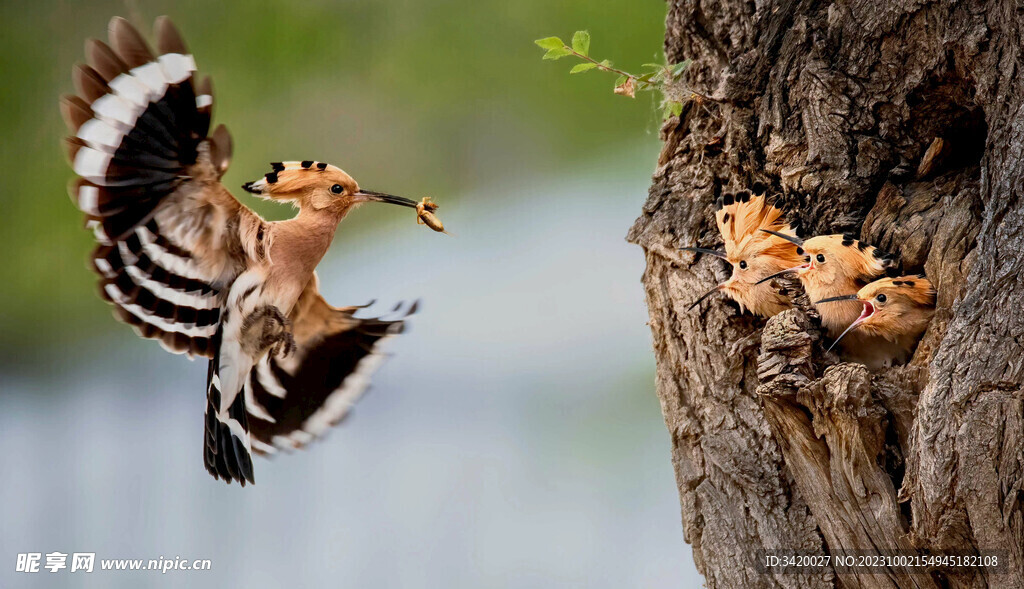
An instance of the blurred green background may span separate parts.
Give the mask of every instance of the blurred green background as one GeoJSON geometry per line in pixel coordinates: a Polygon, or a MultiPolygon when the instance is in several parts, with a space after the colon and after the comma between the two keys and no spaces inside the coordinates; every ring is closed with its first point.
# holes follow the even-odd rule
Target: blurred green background
{"type": "MultiPolygon", "coordinates": [[[[71,65],[82,60],[85,37],[105,38],[110,15],[124,15],[148,37],[155,16],[170,14],[189,42],[201,73],[212,76],[216,95],[214,124],[226,123],[235,140],[235,157],[224,182],[233,189],[267,171],[269,161],[317,159],[341,165],[367,187],[413,196],[430,195],[442,203],[482,185],[510,185],[529,193],[557,199],[538,179],[587,169],[587,162],[627,158],[631,163],[656,149],[657,109],[650,93],[631,100],[611,94],[613,76],[597,72],[568,76],[571,60],[543,61],[533,39],[555,34],[568,39],[575,29],[589,29],[594,37],[592,54],[628,68],[660,58],[665,5],[658,1],[518,0],[514,2],[378,0],[284,2],[250,1],[198,2],[4,2],[0,8],[0,58],[4,75],[0,116],[0,195],[5,221],[0,240],[5,255],[0,300],[1,362],[22,364],[61,340],[73,341],[110,326],[109,315],[95,293],[93,275],[85,267],[91,240],[65,193],[71,175],[60,140],[66,132],[56,104],[61,93],[72,92],[71,65]]],[[[252,199],[242,199],[272,219],[287,216],[290,210],[252,199]]],[[[373,222],[352,224],[347,235],[356,240],[374,232],[373,222]]],[[[486,194],[477,194],[472,206],[489,207],[486,194]]]]}

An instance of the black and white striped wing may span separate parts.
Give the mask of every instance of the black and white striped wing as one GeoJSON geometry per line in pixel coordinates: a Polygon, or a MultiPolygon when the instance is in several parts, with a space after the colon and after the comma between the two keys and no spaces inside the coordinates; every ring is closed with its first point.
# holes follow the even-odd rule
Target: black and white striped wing
{"type": "Polygon", "coordinates": [[[290,450],[300,448],[322,435],[348,415],[351,408],[367,388],[370,377],[385,357],[381,350],[386,341],[403,330],[405,318],[417,310],[415,304],[394,320],[355,318],[354,314],[360,307],[337,308],[329,305],[318,292],[315,277],[300,299],[292,316],[297,352],[286,358],[263,357],[252,370],[244,386],[252,449],[263,454],[273,454],[278,449],[290,450]]]}
{"type": "Polygon", "coordinates": [[[101,295],[115,306],[115,316],[134,327],[141,337],[157,339],[172,352],[212,357],[211,341],[219,324],[220,308],[231,280],[241,271],[243,260],[238,259],[240,219],[256,215],[243,207],[218,183],[230,156],[230,137],[222,126],[208,139],[213,97],[208,79],[197,87],[193,83],[195,64],[176,28],[163,16],[155,23],[158,51],[155,55],[136,30],[123,19],[112,19],[109,29],[111,47],[96,39],[87,42],[88,65],[77,65],[73,75],[78,94],[62,98],[61,109],[72,135],[66,139],[72,166],[79,178],[70,185],[71,200],[87,215],[87,225],[94,229],[98,246],[92,254],[92,265],[100,277],[101,295]]]}
{"type": "Polygon", "coordinates": [[[115,317],[132,326],[140,337],[159,340],[168,351],[206,357],[213,356],[212,341],[220,322],[220,308],[227,291],[198,265],[189,251],[176,245],[167,238],[156,220],[152,220],[137,228],[126,238],[108,243],[101,242],[93,252],[92,265],[101,276],[100,295],[115,306],[115,317]]]}

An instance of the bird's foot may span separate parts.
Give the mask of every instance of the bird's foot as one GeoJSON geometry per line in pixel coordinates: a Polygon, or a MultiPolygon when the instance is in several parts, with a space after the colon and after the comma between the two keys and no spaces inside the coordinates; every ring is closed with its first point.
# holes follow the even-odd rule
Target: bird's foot
{"type": "Polygon", "coordinates": [[[279,337],[269,346],[269,353],[274,357],[286,358],[295,352],[296,348],[296,343],[293,334],[289,328],[280,332],[279,337]]]}
{"type": "Polygon", "coordinates": [[[254,310],[246,319],[243,329],[243,339],[249,341],[255,356],[259,356],[268,351],[273,357],[287,357],[296,351],[296,344],[292,331],[292,322],[274,305],[265,305],[254,310]]]}

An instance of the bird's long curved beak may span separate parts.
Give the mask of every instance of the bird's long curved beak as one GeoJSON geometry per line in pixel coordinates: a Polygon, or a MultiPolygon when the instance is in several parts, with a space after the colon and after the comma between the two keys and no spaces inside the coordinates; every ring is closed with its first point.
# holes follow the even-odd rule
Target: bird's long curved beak
{"type": "Polygon", "coordinates": [[[845,295],[832,297],[819,300],[814,302],[815,305],[822,303],[839,301],[850,300],[858,300],[857,294],[851,294],[849,295],[845,295]]]}
{"type": "Polygon", "coordinates": [[[795,236],[790,235],[766,229],[761,229],[761,231],[771,234],[791,242],[798,246],[802,246],[805,241],[795,236]]]}
{"type": "Polygon", "coordinates": [[[782,276],[782,275],[803,269],[806,269],[810,267],[809,263],[786,269],[776,273],[770,275],[762,279],[755,283],[755,286],[763,283],[776,277],[782,276]]]}
{"type": "Polygon", "coordinates": [[[355,202],[380,202],[398,205],[412,208],[416,208],[417,204],[415,201],[403,197],[369,190],[361,190],[352,196],[355,202]]]}
{"type": "Polygon", "coordinates": [[[696,247],[683,247],[679,249],[683,251],[688,251],[707,254],[721,258],[726,260],[727,256],[726,253],[721,251],[704,248],[696,247]]]}
{"type": "Polygon", "coordinates": [[[719,284],[704,294],[698,299],[688,307],[687,311],[691,310],[708,297],[723,288],[723,285],[719,284]]]}
{"type": "MultiPolygon", "coordinates": [[[[874,305],[869,301],[858,299],[864,306],[861,315],[831,344],[827,351],[831,351],[845,335],[871,317],[875,311],[874,305]]],[[[850,296],[848,295],[844,297],[832,297],[836,300],[842,300],[846,299],[850,296]]],[[[830,299],[826,299],[818,302],[824,302],[830,299]]]]}

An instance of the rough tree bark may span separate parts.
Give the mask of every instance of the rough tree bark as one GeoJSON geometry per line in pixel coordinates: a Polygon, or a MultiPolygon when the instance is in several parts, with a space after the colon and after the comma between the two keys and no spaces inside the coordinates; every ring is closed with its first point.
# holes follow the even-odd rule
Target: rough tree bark
{"type": "Polygon", "coordinates": [[[670,63],[693,59],[685,84],[710,98],[693,102],[662,128],[663,149],[648,200],[628,239],[645,249],[647,265],[644,278],[657,363],[657,389],[671,438],[685,534],[709,588],[804,587],[1024,587],[1024,105],[1024,2],[926,0],[669,0],[665,48],[670,63]],[[869,243],[901,254],[907,270],[926,272],[939,291],[936,316],[908,365],[874,373],[824,354],[814,312],[805,303],[766,322],[738,312],[736,305],[719,297],[687,313],[696,296],[727,277],[728,266],[713,258],[677,251],[682,245],[720,246],[712,215],[716,193],[743,189],[757,181],[768,184],[802,235],[853,232],[869,243]],[[1004,566],[999,573],[979,569],[916,574],[890,567],[869,574],[826,570],[810,574],[759,573],[752,560],[761,547],[827,554],[840,550],[1001,550],[1004,566]]]}

